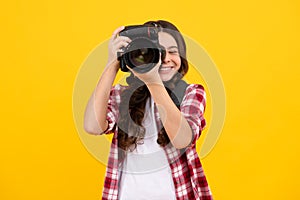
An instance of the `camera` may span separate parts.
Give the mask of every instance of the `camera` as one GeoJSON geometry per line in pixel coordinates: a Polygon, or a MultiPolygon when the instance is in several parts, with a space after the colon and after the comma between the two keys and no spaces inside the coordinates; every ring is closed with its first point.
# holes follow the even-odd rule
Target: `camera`
{"type": "Polygon", "coordinates": [[[159,44],[158,35],[158,30],[156,27],[152,27],[141,25],[133,25],[131,26],[126,26],[119,34],[119,36],[124,36],[128,37],[132,40],[126,47],[122,48],[122,52],[118,52],[117,56],[120,63],[120,67],[121,71],[125,72],[129,71],[128,66],[132,69],[138,73],[145,73],[149,71],[158,63],[160,58],[164,59],[166,53],[164,48],[159,44]]]}

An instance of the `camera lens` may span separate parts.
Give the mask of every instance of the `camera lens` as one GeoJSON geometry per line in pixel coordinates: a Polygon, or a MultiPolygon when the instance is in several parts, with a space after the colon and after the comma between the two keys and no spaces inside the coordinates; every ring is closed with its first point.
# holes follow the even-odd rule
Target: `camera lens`
{"type": "Polygon", "coordinates": [[[158,46],[150,40],[146,38],[140,38],[133,40],[127,47],[124,54],[125,64],[127,65],[134,70],[139,73],[145,73],[149,71],[158,63],[159,59],[160,51],[158,46]]]}
{"type": "Polygon", "coordinates": [[[139,66],[153,62],[153,58],[155,57],[155,51],[153,49],[149,48],[141,48],[143,49],[138,49],[131,52],[130,53],[129,58],[131,63],[135,65],[135,66],[139,66]]]}

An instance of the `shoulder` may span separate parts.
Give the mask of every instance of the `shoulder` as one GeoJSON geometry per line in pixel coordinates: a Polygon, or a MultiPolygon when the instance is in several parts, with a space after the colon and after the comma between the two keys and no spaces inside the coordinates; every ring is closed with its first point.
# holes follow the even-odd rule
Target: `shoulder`
{"type": "Polygon", "coordinates": [[[204,90],[204,86],[200,84],[188,84],[188,88],[196,88],[204,90]]]}
{"type": "Polygon", "coordinates": [[[123,85],[119,84],[115,84],[117,85],[113,85],[112,88],[114,90],[120,90],[121,91],[127,88],[128,86],[123,85]]]}
{"type": "Polygon", "coordinates": [[[189,84],[187,88],[186,89],[184,97],[181,106],[181,108],[183,111],[186,107],[189,111],[191,108],[191,107],[195,108],[200,109],[201,112],[204,112],[206,105],[206,94],[204,88],[201,84],[189,84]]]}
{"type": "Polygon", "coordinates": [[[111,89],[111,94],[118,95],[119,94],[127,88],[128,86],[123,85],[119,84],[115,84],[117,85],[113,85],[111,89]]]}
{"type": "Polygon", "coordinates": [[[199,84],[188,84],[188,85],[185,92],[185,97],[190,95],[195,96],[193,95],[199,96],[199,95],[204,97],[205,99],[206,97],[206,93],[203,85],[199,84]]]}

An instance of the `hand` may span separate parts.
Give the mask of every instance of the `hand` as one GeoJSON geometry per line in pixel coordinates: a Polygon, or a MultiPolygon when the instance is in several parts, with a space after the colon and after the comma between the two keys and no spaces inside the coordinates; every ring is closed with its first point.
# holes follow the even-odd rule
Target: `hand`
{"type": "Polygon", "coordinates": [[[159,59],[159,61],[149,72],[143,73],[138,73],[131,68],[127,66],[127,67],[133,74],[147,85],[148,84],[154,84],[152,83],[162,84],[162,81],[159,74],[159,69],[161,65],[161,59],[159,59]]]}
{"type": "Polygon", "coordinates": [[[113,33],[109,42],[108,49],[109,50],[108,57],[108,63],[116,62],[117,60],[117,52],[121,50],[122,47],[126,47],[131,41],[131,39],[127,37],[123,36],[118,36],[119,32],[120,32],[126,27],[122,26],[120,27],[118,27],[113,33]]]}

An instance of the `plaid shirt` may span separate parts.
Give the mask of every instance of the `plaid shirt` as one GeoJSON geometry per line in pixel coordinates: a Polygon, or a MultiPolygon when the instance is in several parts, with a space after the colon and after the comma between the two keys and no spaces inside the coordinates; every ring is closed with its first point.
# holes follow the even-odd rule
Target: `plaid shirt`
{"type": "MultiPolygon", "coordinates": [[[[193,135],[193,139],[189,146],[183,149],[179,150],[174,147],[170,143],[163,148],[168,160],[170,168],[172,172],[172,176],[175,188],[176,198],[178,200],[213,200],[212,195],[205,176],[200,160],[196,151],[196,142],[205,126],[206,122],[203,116],[206,104],[206,97],[204,89],[202,85],[194,84],[190,84],[186,89],[180,108],[181,112],[186,119],[192,129],[193,135]]],[[[120,102],[120,94],[127,86],[115,85],[111,90],[108,107],[107,119],[109,123],[107,130],[100,134],[105,134],[114,133],[108,160],[108,165],[106,169],[106,174],[102,196],[102,200],[118,200],[118,143],[117,138],[118,128],[117,124],[119,115],[118,109],[120,102]]],[[[155,105],[155,113],[158,130],[162,129],[162,124],[160,120],[158,111],[155,105]]]]}

